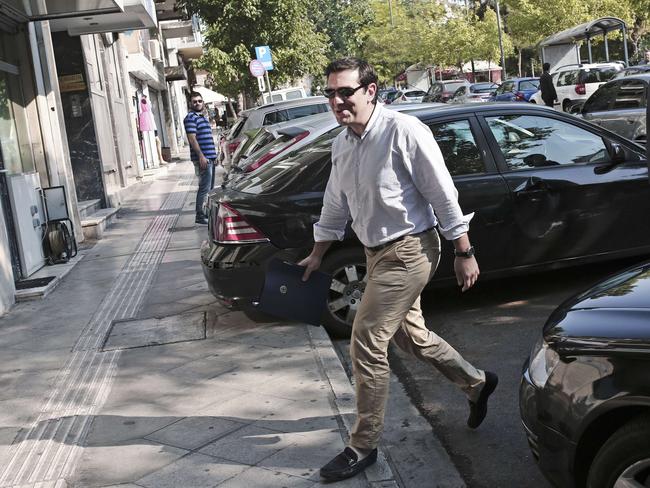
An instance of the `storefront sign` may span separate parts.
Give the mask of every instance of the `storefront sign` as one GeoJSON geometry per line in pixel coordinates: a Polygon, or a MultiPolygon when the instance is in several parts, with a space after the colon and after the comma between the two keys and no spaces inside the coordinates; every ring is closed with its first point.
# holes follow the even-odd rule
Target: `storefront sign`
{"type": "Polygon", "coordinates": [[[63,75],[58,78],[59,82],[60,92],[66,92],[79,91],[86,90],[87,87],[82,74],[76,74],[72,75],[63,75]]]}

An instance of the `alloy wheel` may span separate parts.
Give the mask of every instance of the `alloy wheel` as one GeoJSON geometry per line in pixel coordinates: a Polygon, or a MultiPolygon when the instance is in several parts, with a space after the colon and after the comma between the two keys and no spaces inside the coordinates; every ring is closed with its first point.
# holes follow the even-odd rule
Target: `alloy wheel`
{"type": "Polygon", "coordinates": [[[650,459],[643,459],[631,465],[622,472],[614,483],[613,488],[650,488],[650,459]]]}
{"type": "Polygon", "coordinates": [[[332,274],[333,279],[330,288],[328,300],[328,306],[330,313],[342,322],[346,323],[351,327],[367,283],[367,276],[365,264],[350,264],[336,269],[332,274]]]}

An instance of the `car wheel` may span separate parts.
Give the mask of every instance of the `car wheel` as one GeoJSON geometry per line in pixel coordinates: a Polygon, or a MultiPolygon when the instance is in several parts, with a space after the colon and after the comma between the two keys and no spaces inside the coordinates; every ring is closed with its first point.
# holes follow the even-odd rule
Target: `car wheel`
{"type": "Polygon", "coordinates": [[[627,423],[612,435],[599,450],[590,467],[587,484],[588,488],[637,488],[650,487],[650,415],[644,414],[627,423]]]}
{"type": "Polygon", "coordinates": [[[337,337],[350,337],[353,321],[365,289],[367,279],[365,254],[362,249],[349,248],[332,252],[323,262],[321,266],[322,270],[332,275],[332,283],[330,287],[327,303],[327,308],[323,320],[323,324],[330,334],[337,337]]]}
{"type": "Polygon", "coordinates": [[[537,104],[537,102],[533,99],[531,98],[529,101],[530,103],[537,104]]]}
{"type": "Polygon", "coordinates": [[[571,105],[570,101],[569,100],[565,100],[562,105],[562,110],[567,113],[569,112],[571,105]]]}

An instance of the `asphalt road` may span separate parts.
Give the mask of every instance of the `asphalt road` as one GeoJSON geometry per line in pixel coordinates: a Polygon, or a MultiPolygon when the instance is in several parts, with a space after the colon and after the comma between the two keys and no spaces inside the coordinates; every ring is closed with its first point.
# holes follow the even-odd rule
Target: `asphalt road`
{"type": "MultiPolygon", "coordinates": [[[[464,395],[437,371],[392,347],[390,352],[391,366],[404,386],[411,400],[433,428],[469,488],[550,488],[549,484],[535,465],[520,424],[518,405],[518,386],[522,366],[548,315],[560,302],[604,277],[634,263],[639,259],[581,267],[505,280],[479,282],[475,288],[464,294],[455,289],[433,290],[424,292],[422,303],[427,326],[443,337],[477,367],[494,371],[499,375],[500,383],[490,401],[488,417],[479,429],[472,431],[466,427],[467,407],[464,395]]],[[[335,341],[343,359],[349,361],[346,352],[348,341],[335,341]]]]}

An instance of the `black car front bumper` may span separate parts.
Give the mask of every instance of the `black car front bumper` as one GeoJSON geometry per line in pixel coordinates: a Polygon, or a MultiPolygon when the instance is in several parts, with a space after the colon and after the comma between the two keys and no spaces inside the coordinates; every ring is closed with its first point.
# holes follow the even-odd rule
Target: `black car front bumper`
{"type": "Polygon", "coordinates": [[[236,308],[247,308],[258,299],[264,283],[265,272],[268,261],[274,258],[282,259],[290,262],[294,262],[303,257],[304,251],[300,249],[280,249],[268,242],[245,244],[221,244],[208,241],[204,241],[201,247],[201,253],[202,269],[211,293],[225,305],[236,308]]]}
{"type": "Polygon", "coordinates": [[[544,414],[544,405],[548,404],[544,396],[553,394],[543,388],[539,388],[530,381],[527,364],[521,378],[519,397],[520,407],[520,413],[523,425],[531,451],[540,469],[546,478],[555,486],[559,488],[575,488],[574,471],[574,460],[576,445],[564,436],[541,421],[548,413],[544,414]]]}

